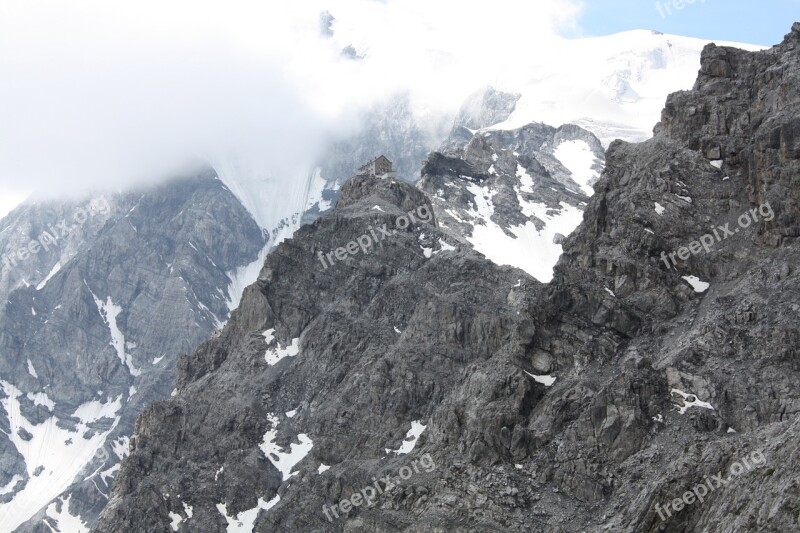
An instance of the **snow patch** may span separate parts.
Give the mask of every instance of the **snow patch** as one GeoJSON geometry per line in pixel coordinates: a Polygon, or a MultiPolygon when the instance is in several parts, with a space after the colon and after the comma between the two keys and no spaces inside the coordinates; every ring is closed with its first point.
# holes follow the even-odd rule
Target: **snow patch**
{"type": "Polygon", "coordinates": [[[570,173],[572,178],[580,187],[585,194],[590,196],[594,194],[594,188],[589,184],[598,178],[598,174],[592,167],[599,162],[588,143],[582,140],[577,139],[561,142],[554,151],[554,155],[570,173]]]}
{"type": "Polygon", "coordinates": [[[182,516],[176,513],[172,512],[168,512],[168,516],[170,519],[170,526],[173,531],[178,531],[179,527],[183,520],[182,516]]]}
{"type": "Polygon", "coordinates": [[[10,493],[15,487],[18,482],[24,479],[19,475],[15,474],[9,482],[5,485],[0,488],[0,495],[4,495],[10,493]]]}
{"type": "Polygon", "coordinates": [[[316,205],[321,213],[322,212],[329,210],[332,206],[331,202],[323,198],[323,193],[326,189],[328,184],[326,180],[322,176],[320,167],[316,167],[311,178],[308,189],[308,198],[306,202],[306,210],[312,209],[316,205]]]}
{"type": "Polygon", "coordinates": [[[45,523],[53,532],[66,533],[89,533],[90,530],[80,517],[69,514],[69,506],[71,496],[66,498],[61,498],[57,501],[52,503],[46,508],[46,516],[55,522],[55,528],[45,521],[45,523]],[[60,503],[60,511],[57,510],[60,503]]]}
{"type": "Polygon", "coordinates": [[[407,433],[399,449],[393,450],[386,448],[385,451],[386,454],[394,453],[397,455],[404,455],[410,453],[414,448],[420,436],[425,430],[427,426],[423,425],[420,421],[412,421],[411,429],[407,433]]]}
{"type": "MultiPolygon", "coordinates": [[[[8,502],[0,504],[0,531],[12,531],[22,524],[64,492],[88,463],[92,461],[105,442],[107,435],[116,428],[120,419],[116,415],[121,407],[122,396],[105,404],[98,402],[86,402],[73,413],[81,420],[74,432],[59,426],[57,417],[53,416],[36,425],[22,416],[19,398],[23,393],[11,383],[0,380],[6,398],[0,399],[0,404],[8,415],[10,433],[5,434],[24,460],[28,477],[26,485],[8,502]],[[89,431],[88,424],[103,417],[114,419],[108,431],[89,431]],[[33,437],[26,441],[20,435],[22,429],[33,437]]],[[[65,531],[83,531],[79,523],[65,511],[62,504],[62,512],[58,514],[52,506],[52,512],[65,531]]],[[[48,401],[41,397],[39,401],[48,401]]]]}
{"type": "Polygon", "coordinates": [[[238,267],[233,270],[225,273],[231,282],[226,289],[227,299],[227,304],[230,311],[236,310],[241,302],[241,297],[246,287],[255,282],[265,261],[267,255],[270,249],[270,245],[266,245],[261,251],[256,259],[250,263],[246,265],[238,267]]]}
{"type": "MultiPolygon", "coordinates": [[[[286,357],[293,357],[299,354],[300,351],[299,346],[299,338],[295,338],[289,346],[285,347],[281,347],[279,343],[277,343],[275,348],[268,348],[265,354],[265,361],[271,366],[273,366],[286,357]]],[[[271,332],[275,330],[267,330],[271,332]]],[[[266,336],[266,331],[264,335],[266,336]]]]}
{"type": "Polygon", "coordinates": [[[663,215],[663,214],[665,211],[665,207],[660,204],[661,203],[655,202],[655,210],[658,215],[663,215]]]}
{"type": "Polygon", "coordinates": [[[683,405],[675,404],[675,406],[680,414],[685,414],[688,409],[692,407],[696,407],[714,410],[713,406],[709,402],[700,401],[698,397],[693,394],[689,394],[677,389],[671,389],[671,393],[682,397],[682,401],[683,405]]]}
{"type": "Polygon", "coordinates": [[[129,455],[130,445],[130,438],[127,436],[123,436],[113,441],[111,444],[112,449],[116,456],[121,460],[129,455]]]}
{"type": "Polygon", "coordinates": [[[36,291],[42,290],[50,279],[61,270],[62,266],[59,260],[54,266],[45,278],[45,279],[40,282],[36,287],[36,291]]]}
{"type": "Polygon", "coordinates": [[[576,207],[560,202],[560,207],[555,209],[540,203],[530,202],[518,197],[524,216],[534,216],[546,224],[540,232],[531,220],[524,225],[508,228],[514,237],[507,235],[499,225],[493,222],[490,218],[494,211],[494,207],[490,202],[488,190],[471,184],[469,190],[473,193],[478,209],[470,213],[477,218],[481,218],[485,224],[474,224],[472,236],[466,238],[476,250],[498,265],[510,265],[524,270],[543,283],[549,282],[553,275],[553,269],[562,253],[562,246],[554,242],[556,235],[569,235],[582,222],[583,212],[576,207]]]}
{"type": "Polygon", "coordinates": [[[266,432],[262,444],[259,446],[268,460],[281,472],[283,481],[297,474],[291,472],[295,465],[305,458],[313,447],[313,442],[307,435],[302,433],[297,436],[300,444],[290,443],[288,452],[283,452],[279,446],[275,443],[279,423],[278,418],[269,413],[267,416],[272,425],[272,429],[266,432]]]}
{"type": "Polygon", "coordinates": [[[462,223],[466,222],[452,209],[447,208],[449,209],[445,209],[445,212],[457,221],[461,223],[462,223]]]}
{"type": "Polygon", "coordinates": [[[217,510],[225,517],[227,523],[227,533],[252,533],[258,515],[261,510],[267,511],[276,505],[280,500],[280,496],[276,495],[273,499],[268,502],[259,497],[256,507],[252,509],[241,512],[235,518],[228,515],[226,505],[221,503],[216,505],[217,510]]]}
{"type": "Polygon", "coordinates": [[[534,182],[532,177],[528,174],[526,169],[518,163],[517,166],[516,176],[520,179],[520,191],[528,193],[533,193],[534,182]]]}
{"type": "Polygon", "coordinates": [[[30,359],[28,357],[27,362],[27,366],[28,372],[33,378],[38,379],[38,376],[32,363],[30,359]]]}
{"type": "Polygon", "coordinates": [[[702,293],[706,291],[710,287],[709,283],[701,281],[698,277],[694,276],[682,276],[682,278],[690,284],[696,293],[702,293]]]}
{"type": "Polygon", "coordinates": [[[121,313],[122,308],[114,304],[110,296],[107,298],[106,302],[101,302],[90,290],[100,314],[110,331],[111,335],[111,344],[116,351],[119,358],[123,365],[127,367],[131,375],[135,377],[140,375],[141,371],[135,368],[131,355],[126,353],[125,348],[125,337],[119,328],[117,322],[117,316],[121,313]]]}
{"type": "Polygon", "coordinates": [[[475,210],[468,210],[467,212],[471,217],[484,219],[488,222],[491,217],[494,213],[494,208],[492,198],[494,191],[492,191],[487,187],[482,187],[471,182],[467,187],[467,190],[473,195],[475,206],[475,210]]]}
{"type": "Polygon", "coordinates": [[[73,416],[79,418],[84,426],[105,418],[113,419],[122,407],[122,395],[119,395],[116,400],[105,403],[95,400],[83,403],[74,411],[73,416]]]}
{"type": "MultiPolygon", "coordinates": [[[[185,520],[179,513],[169,512],[168,515],[171,521],[170,526],[173,531],[178,531],[180,524],[185,520]]],[[[184,502],[181,502],[183,508],[186,515],[186,520],[191,519],[193,515],[193,507],[188,505],[184,502]]]]}
{"type": "Polygon", "coordinates": [[[456,247],[449,244],[445,241],[441,239],[439,239],[440,250],[438,251],[455,251],[456,247]]]}
{"type": "Polygon", "coordinates": [[[52,412],[55,407],[55,402],[50,399],[47,394],[43,392],[37,393],[27,393],[27,398],[32,401],[36,406],[41,405],[46,407],[52,412]]]}
{"type": "Polygon", "coordinates": [[[107,469],[102,471],[99,473],[100,477],[107,486],[111,486],[111,482],[113,481],[115,474],[119,471],[121,467],[121,463],[116,463],[111,467],[107,469]]]}
{"type": "Polygon", "coordinates": [[[534,379],[537,382],[547,387],[551,387],[554,383],[556,381],[556,377],[549,375],[535,375],[529,372],[523,371],[528,375],[534,379]]]}

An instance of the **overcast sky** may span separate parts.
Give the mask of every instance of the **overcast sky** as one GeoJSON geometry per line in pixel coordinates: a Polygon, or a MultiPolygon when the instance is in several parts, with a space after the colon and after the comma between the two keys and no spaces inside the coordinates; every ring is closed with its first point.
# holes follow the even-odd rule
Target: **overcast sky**
{"type": "Polygon", "coordinates": [[[358,108],[397,91],[412,89],[419,107],[455,106],[489,71],[526,54],[574,23],[577,10],[573,0],[500,0],[492,3],[416,0],[249,1],[155,1],[115,2],[86,0],[60,1],[0,0],[0,193],[7,204],[13,196],[35,189],[59,196],[92,187],[126,186],[159,178],[189,158],[248,151],[266,160],[299,160],[312,154],[326,136],[348,127],[358,108]],[[336,17],[334,38],[324,38],[320,29],[320,12],[329,9],[336,17]],[[359,63],[340,56],[341,49],[350,43],[368,58],[359,63]]]}
{"type": "MultiPolygon", "coordinates": [[[[238,153],[272,163],[279,159],[290,166],[309,159],[329,136],[352,128],[357,110],[399,91],[409,90],[418,109],[440,111],[457,106],[469,92],[537,53],[556,54],[558,38],[650,27],[654,17],[677,32],[703,18],[708,37],[715,35],[715,19],[700,15],[713,3],[720,10],[723,0],[712,0],[687,6],[664,22],[651,2],[636,2],[649,10],[613,28],[602,21],[619,20],[619,13],[599,10],[602,0],[585,10],[577,0],[497,0],[490,3],[447,0],[302,0],[153,1],[117,2],[86,0],[0,0],[0,215],[32,189],[59,196],[93,188],[123,187],[158,179],[191,159],[238,153]],[[336,19],[333,38],[322,36],[319,14],[328,9],[336,19]],[[355,62],[339,54],[345,45],[352,45],[367,59],[355,62]]],[[[781,35],[789,31],[791,16],[786,14],[781,35]]],[[[627,0],[607,1],[606,6],[623,6],[627,0]]],[[[775,0],[776,4],[796,3],[800,0],[775,0]]],[[[719,29],[720,37],[735,38],[719,29]]]]}

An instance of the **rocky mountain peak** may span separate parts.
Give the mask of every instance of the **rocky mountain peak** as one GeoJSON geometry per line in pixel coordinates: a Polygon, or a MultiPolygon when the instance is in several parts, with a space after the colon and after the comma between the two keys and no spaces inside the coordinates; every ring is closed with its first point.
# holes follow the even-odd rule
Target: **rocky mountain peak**
{"type": "MultiPolygon", "coordinates": [[[[796,25],[784,44],[756,56],[727,46],[709,47],[694,91],[672,97],[659,134],[641,146],[611,140],[646,140],[668,91],[692,86],[704,40],[638,32],[564,42],[557,55],[535,54],[511,73],[510,93],[486,87],[473,94],[458,111],[420,106],[410,91],[376,102],[316,161],[290,169],[232,154],[165,188],[120,193],[40,254],[18,256],[44,231],[86,216],[86,206],[67,201],[24,206],[0,223],[0,296],[7,300],[0,317],[0,531],[85,531],[105,508],[98,531],[519,531],[794,530],[798,480],[790,443],[797,440],[797,332],[789,318],[797,314],[796,251],[796,25]],[[688,486],[762,455],[748,475],[682,512],[663,510],[688,486]],[[355,169],[379,152],[392,157],[402,181],[350,179],[335,210],[324,218],[355,169]],[[309,223],[264,262],[269,246],[309,223]]],[[[345,58],[363,60],[366,41],[322,12],[318,29],[345,58]]]]}
{"type": "Polygon", "coordinates": [[[130,456],[123,463],[113,498],[97,526],[98,531],[208,528],[253,531],[688,531],[796,530],[800,480],[795,444],[800,431],[796,315],[800,281],[794,269],[800,257],[791,223],[800,212],[795,202],[797,162],[792,153],[800,61],[791,43],[758,53],[707,50],[696,89],[671,96],[655,138],[641,144],[612,143],[592,198],[570,188],[582,185],[548,159],[559,151],[548,128],[477,133],[461,150],[429,156],[417,191],[393,181],[356,178],[347,183],[338,207],[276,248],[220,335],[183,360],[205,371],[185,374],[177,397],[149,409],[141,418],[130,456]],[[544,286],[523,271],[484,259],[468,245],[470,233],[494,223],[499,236],[520,226],[507,221],[523,215],[534,228],[570,201],[587,203],[580,226],[566,239],[551,282],[544,286]],[[421,192],[429,197],[439,223],[398,224],[403,211],[427,205],[421,192]],[[712,478],[721,480],[688,503],[687,491],[712,478]],[[529,197],[546,189],[555,195],[550,199],[529,197]],[[385,228],[385,238],[371,238],[374,227],[385,228]],[[519,145],[500,144],[503,136],[519,145]]]}
{"type": "Polygon", "coordinates": [[[341,195],[336,204],[334,212],[341,214],[348,212],[367,212],[374,206],[380,206],[388,204],[397,208],[404,212],[413,211],[422,207],[430,209],[431,205],[427,197],[419,190],[412,185],[393,179],[384,179],[367,176],[356,176],[346,182],[341,191],[341,195]]]}

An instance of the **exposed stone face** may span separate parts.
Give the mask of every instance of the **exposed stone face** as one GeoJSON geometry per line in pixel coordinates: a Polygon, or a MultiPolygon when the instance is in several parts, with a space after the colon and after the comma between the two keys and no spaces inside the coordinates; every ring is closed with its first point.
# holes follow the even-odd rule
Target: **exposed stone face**
{"type": "Polygon", "coordinates": [[[486,87],[470,95],[462,105],[455,117],[450,135],[439,150],[443,152],[462,149],[467,145],[474,135],[475,131],[501,123],[511,116],[521,95],[499,91],[491,87],[486,87]]]}
{"type": "Polygon", "coordinates": [[[603,169],[604,154],[600,142],[593,134],[572,124],[556,128],[536,122],[515,130],[485,130],[474,133],[462,149],[451,149],[444,153],[434,152],[425,162],[417,186],[431,197],[441,227],[461,240],[472,243],[477,250],[494,262],[522,268],[541,281],[549,281],[560,250],[554,246],[562,243],[563,235],[557,232],[570,233],[578,224],[592,184],[603,169]],[[556,155],[568,160],[559,150],[563,143],[574,143],[586,153],[577,162],[582,176],[574,175],[556,155]],[[541,245],[539,257],[531,249],[541,245]]]}
{"type": "MultiPolygon", "coordinates": [[[[587,197],[581,190],[568,169],[554,155],[555,148],[563,141],[580,140],[586,142],[596,159],[594,169],[599,177],[603,167],[604,154],[599,141],[593,134],[579,127],[571,125],[555,128],[542,124],[534,123],[515,130],[491,130],[475,134],[462,150],[452,150],[444,154],[435,152],[426,160],[418,187],[434,198],[442,217],[454,218],[445,213],[445,208],[455,208],[460,213],[474,206],[472,195],[464,190],[464,186],[475,183],[506,191],[520,187],[520,173],[524,171],[532,177],[530,189],[521,191],[529,195],[524,198],[544,203],[558,211],[561,201],[574,206],[585,204],[587,197]],[[466,200],[459,201],[459,197],[467,196],[466,200]]],[[[526,221],[527,217],[521,213],[519,198],[509,198],[508,205],[501,207],[517,212],[516,220],[504,220],[501,215],[494,221],[508,225],[514,225],[526,221]]]]}
{"type": "MultiPolygon", "coordinates": [[[[0,244],[34,238],[63,219],[76,226],[66,239],[18,264],[15,269],[2,269],[10,291],[0,314],[0,379],[5,383],[0,390],[0,424],[5,435],[0,434],[0,488],[19,475],[19,481],[0,497],[0,529],[11,527],[7,521],[21,507],[51,503],[37,500],[44,490],[22,501],[14,499],[40,476],[47,481],[45,489],[67,482],[62,493],[52,495],[68,501],[69,513],[91,523],[105,506],[120,455],[127,454],[127,440],[132,434],[137,416],[152,402],[168,398],[175,385],[177,356],[194,350],[228,318],[228,272],[257,259],[267,239],[244,208],[209,168],[149,191],[105,195],[99,209],[82,224],[76,224],[73,214],[91,204],[88,199],[70,204],[65,202],[40,203],[17,210],[7,221],[0,244]],[[84,419],[92,419],[91,401],[109,405],[110,410],[81,430],[80,417],[73,414],[84,405],[84,419]],[[11,429],[16,427],[23,442],[42,453],[28,453],[28,461],[11,440],[11,429]],[[80,455],[87,439],[109,432],[95,454],[80,455]],[[52,453],[62,458],[58,465],[47,459],[52,453]],[[16,286],[20,278],[28,280],[29,286],[16,286]],[[68,474],[74,467],[76,478],[71,484],[68,474]],[[55,416],[56,426],[45,426],[55,416]],[[55,434],[56,428],[65,429],[61,436],[55,434]]],[[[44,509],[16,531],[42,531],[44,509]]]]}
{"type": "MultiPolygon", "coordinates": [[[[495,266],[431,221],[394,233],[398,216],[429,203],[419,191],[397,181],[357,178],[348,183],[333,213],[304,228],[276,249],[220,335],[181,359],[178,396],[145,411],[97,532],[169,531],[170,512],[181,517],[180,530],[224,531],[227,522],[217,504],[224,504],[228,516],[254,509],[254,531],[793,531],[799,529],[800,473],[797,450],[800,406],[797,315],[799,295],[796,184],[800,164],[793,155],[800,89],[799,24],[780,46],[757,54],[708,47],[695,90],[671,96],[654,139],[641,144],[613,143],[579,229],[567,238],[552,282],[545,286],[516,269],[495,266]],[[373,507],[360,506],[329,522],[322,510],[420,458],[429,453],[437,468],[419,472],[379,497],[373,507]],[[391,236],[326,268],[316,258],[385,224],[391,236]],[[301,447],[307,438],[314,442],[289,482],[262,450],[265,439],[284,451],[301,447]],[[671,266],[662,258],[725,225],[741,230],[671,266]],[[709,490],[705,501],[663,509],[693,487],[721,473],[727,483],[709,490]],[[408,456],[386,453],[399,448],[416,421],[426,427],[408,456]],[[296,338],[299,352],[270,365],[265,354],[288,353],[296,338]],[[745,229],[738,217],[753,210],[760,216],[745,229]],[[752,468],[734,475],[748,457],[752,468]],[[766,461],[751,461],[757,451],[766,461]]],[[[430,156],[422,189],[467,168],[474,179],[489,175],[475,163],[487,149],[477,140],[464,157],[430,156]]]]}
{"type": "Polygon", "coordinates": [[[763,238],[776,246],[785,239],[800,236],[800,222],[797,217],[800,189],[796,170],[800,160],[798,129],[800,125],[800,104],[796,97],[796,88],[800,81],[800,73],[796,66],[800,52],[800,35],[794,27],[782,45],[760,53],[756,56],[734,49],[710,45],[704,50],[702,65],[694,91],[671,94],[662,116],[661,128],[665,137],[671,138],[693,150],[699,151],[711,159],[724,161],[723,173],[741,175],[748,193],[745,201],[757,205],[767,201],[780,212],[779,217],[765,228],[763,238]],[[730,97],[747,94],[747,98],[730,97]]]}

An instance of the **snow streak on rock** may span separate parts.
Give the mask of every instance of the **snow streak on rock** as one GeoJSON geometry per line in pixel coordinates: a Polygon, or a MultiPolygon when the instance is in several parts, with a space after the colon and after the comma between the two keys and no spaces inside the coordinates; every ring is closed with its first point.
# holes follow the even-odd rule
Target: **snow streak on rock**
{"type": "MultiPolygon", "coordinates": [[[[27,480],[23,488],[17,492],[9,502],[0,505],[0,530],[11,531],[31,517],[68,487],[79,473],[92,459],[105,442],[106,436],[115,428],[119,421],[118,414],[122,407],[122,396],[107,402],[93,401],[80,405],[71,415],[80,420],[74,430],[67,429],[54,415],[37,425],[23,417],[18,399],[23,393],[13,384],[0,380],[0,384],[6,397],[0,403],[9,417],[10,432],[6,434],[24,460],[26,466],[27,480]],[[105,432],[88,427],[102,419],[113,420],[105,432]]],[[[67,516],[63,510],[57,514],[63,519],[67,516]]]]}

